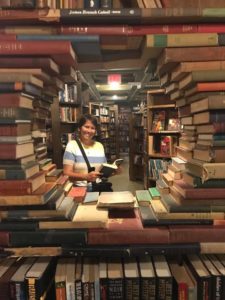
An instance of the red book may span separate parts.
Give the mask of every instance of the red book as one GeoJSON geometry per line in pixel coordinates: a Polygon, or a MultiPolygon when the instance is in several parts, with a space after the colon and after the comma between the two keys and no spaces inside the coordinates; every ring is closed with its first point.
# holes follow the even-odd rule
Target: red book
{"type": "Polygon", "coordinates": [[[130,230],[135,229],[133,230],[139,229],[143,229],[142,221],[141,221],[138,208],[133,210],[109,210],[108,216],[108,220],[107,227],[109,230],[130,230]]]}
{"type": "Polygon", "coordinates": [[[0,180],[0,195],[24,195],[31,194],[36,190],[43,184],[45,183],[45,174],[42,170],[29,178],[25,180],[0,180]]]}
{"type": "Polygon", "coordinates": [[[26,108],[33,109],[33,101],[32,103],[33,97],[31,98],[27,96],[23,95],[19,93],[3,93],[5,94],[0,94],[0,107],[22,107],[26,108]]]}
{"type": "Polygon", "coordinates": [[[72,66],[76,66],[76,57],[70,42],[68,41],[4,41],[0,41],[0,55],[4,55],[11,56],[19,55],[23,56],[25,55],[42,56],[40,55],[50,56],[56,63],[66,65],[72,66]],[[63,56],[63,61],[62,59],[63,56]]]}
{"type": "Polygon", "coordinates": [[[225,89],[225,82],[202,82],[198,83],[192,88],[185,91],[185,95],[188,96],[189,96],[195,93],[199,92],[203,92],[220,91],[224,91],[225,89]]]}
{"type": "Polygon", "coordinates": [[[69,197],[73,197],[75,201],[79,203],[83,202],[83,201],[85,197],[87,192],[87,188],[85,187],[72,187],[70,191],[67,196],[69,197]]]}
{"type": "Polygon", "coordinates": [[[194,187],[190,185],[185,183],[183,180],[174,180],[173,184],[174,186],[181,195],[186,199],[200,199],[198,200],[204,199],[223,199],[225,194],[225,188],[192,188],[194,187]]]}
{"type": "Polygon", "coordinates": [[[174,226],[169,226],[170,238],[170,243],[198,243],[209,242],[216,243],[225,242],[225,226],[201,225],[196,226],[188,225],[184,226],[178,225],[174,226]]]}
{"type": "MultiPolygon", "coordinates": [[[[3,9],[5,10],[0,10],[0,21],[5,25],[19,24],[17,23],[19,22],[20,24],[35,25],[33,24],[38,23],[42,20],[43,21],[48,21],[52,20],[51,12],[55,11],[54,10],[44,9],[37,10],[19,9],[3,9]]],[[[60,15],[59,16],[60,11],[56,11],[54,14],[54,21],[59,21],[60,15]]]]}
{"type": "Polygon", "coordinates": [[[0,41],[15,41],[17,39],[16,35],[12,34],[0,34],[0,41]]]}
{"type": "Polygon", "coordinates": [[[87,26],[83,27],[73,26],[62,26],[57,30],[61,34],[65,34],[70,35],[68,34],[90,35],[105,35],[109,36],[114,35],[137,36],[149,34],[158,34],[165,33],[163,34],[176,33],[198,33],[198,24],[183,24],[173,25],[169,25],[155,25],[143,26],[125,26],[127,25],[119,26],[87,26]]]}
{"type": "Polygon", "coordinates": [[[4,125],[0,124],[0,136],[18,136],[27,135],[31,133],[31,124],[30,122],[22,123],[21,121],[21,123],[6,125],[4,125]]]}
{"type": "Polygon", "coordinates": [[[61,26],[58,28],[58,32],[59,34],[72,35],[74,34],[81,35],[128,35],[132,27],[124,25],[122,26],[61,26]]]}
{"type": "Polygon", "coordinates": [[[6,144],[0,144],[0,159],[16,159],[20,158],[33,154],[34,152],[33,141],[32,143],[14,144],[10,144],[4,143],[6,144]]]}
{"type": "Polygon", "coordinates": [[[119,230],[99,229],[90,229],[88,233],[88,245],[116,245],[121,244],[119,245],[140,244],[165,244],[169,243],[169,230],[165,227],[150,227],[152,228],[124,230],[118,229],[119,230]]]}

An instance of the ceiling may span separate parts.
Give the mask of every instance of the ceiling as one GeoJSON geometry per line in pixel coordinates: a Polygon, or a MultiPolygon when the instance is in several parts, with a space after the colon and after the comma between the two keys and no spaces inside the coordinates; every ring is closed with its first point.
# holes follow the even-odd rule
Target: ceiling
{"type": "Polygon", "coordinates": [[[142,35],[138,36],[116,35],[92,36],[92,39],[87,42],[79,43],[79,48],[75,43],[74,48],[78,58],[78,68],[81,72],[91,91],[92,95],[96,101],[109,102],[144,100],[146,96],[146,90],[150,88],[153,85],[158,85],[158,81],[154,74],[155,59],[163,49],[159,48],[153,48],[151,49],[146,47],[146,38],[142,35]],[[107,83],[108,74],[121,74],[121,84],[117,89],[110,87],[107,83]]]}

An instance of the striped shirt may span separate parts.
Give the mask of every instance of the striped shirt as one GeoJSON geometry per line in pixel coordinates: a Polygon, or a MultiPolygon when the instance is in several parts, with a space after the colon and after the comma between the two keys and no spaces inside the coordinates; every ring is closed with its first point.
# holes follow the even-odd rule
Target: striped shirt
{"type": "MultiPolygon", "coordinates": [[[[88,172],[87,166],[79,147],[76,141],[75,140],[71,140],[67,145],[64,153],[63,162],[64,165],[71,165],[73,166],[73,170],[74,172],[83,174],[88,172]]],[[[101,165],[101,164],[106,162],[106,159],[103,145],[99,142],[95,141],[93,145],[91,146],[86,146],[82,144],[83,147],[87,157],[90,163],[91,167],[95,167],[95,171],[98,171],[101,165]]],[[[75,181],[75,185],[80,186],[84,186],[91,185],[91,183],[87,183],[87,181],[75,181]]]]}

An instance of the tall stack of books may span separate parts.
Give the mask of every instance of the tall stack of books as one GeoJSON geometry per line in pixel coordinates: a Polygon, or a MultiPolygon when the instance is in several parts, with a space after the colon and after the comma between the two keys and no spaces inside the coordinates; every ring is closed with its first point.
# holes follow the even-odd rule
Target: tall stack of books
{"type": "MultiPolygon", "coordinates": [[[[225,204],[224,197],[225,187],[224,183],[225,175],[225,135],[224,127],[225,107],[224,102],[225,98],[224,91],[224,64],[223,62],[225,50],[220,41],[223,35],[215,33],[218,37],[218,46],[214,47],[210,46],[200,47],[195,43],[199,41],[200,36],[197,34],[193,36],[192,47],[186,48],[165,48],[158,59],[157,71],[160,77],[164,87],[170,96],[171,101],[175,101],[183,129],[181,135],[177,149],[177,157],[172,158],[172,163],[166,174],[162,174],[161,180],[157,181],[157,186],[161,192],[161,199],[160,203],[162,211],[169,217],[179,219],[186,218],[205,219],[202,224],[207,220],[211,225],[207,227],[213,233],[210,239],[212,241],[218,241],[219,232],[222,230],[225,223],[224,218],[225,204]]],[[[201,230],[207,229],[203,226],[190,227],[183,230],[188,232],[187,236],[187,240],[192,241],[202,238],[201,230]]],[[[187,35],[183,34],[184,39],[187,35]]]]}
{"type": "MultiPolygon", "coordinates": [[[[8,41],[5,34],[5,41],[1,40],[0,67],[1,86],[0,99],[0,209],[1,220],[0,225],[1,246],[14,247],[57,245],[63,242],[69,244],[73,241],[77,231],[63,232],[59,230],[53,234],[51,239],[45,237],[50,234],[48,227],[41,231],[41,221],[66,221],[72,219],[76,209],[76,204],[72,198],[65,197],[68,178],[61,176],[63,170],[57,170],[51,159],[47,158],[46,133],[46,120],[50,115],[50,107],[54,97],[57,97],[59,89],[64,88],[61,83],[60,70],[63,62],[63,69],[75,63],[75,55],[69,42],[65,41],[35,42],[29,42],[8,41]],[[60,50],[65,60],[60,63],[59,54],[60,50]],[[37,48],[42,47],[41,53],[37,48]],[[70,237],[67,240],[67,233],[70,237]]],[[[85,243],[86,233],[81,231],[74,245],[85,243]]]]}

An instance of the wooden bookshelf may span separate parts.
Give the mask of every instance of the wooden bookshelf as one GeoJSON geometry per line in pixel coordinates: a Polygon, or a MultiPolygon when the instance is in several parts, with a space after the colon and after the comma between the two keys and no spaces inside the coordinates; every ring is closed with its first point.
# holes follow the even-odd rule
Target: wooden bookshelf
{"type": "Polygon", "coordinates": [[[147,141],[146,146],[145,167],[144,182],[146,188],[151,186],[155,186],[155,182],[159,177],[160,172],[166,172],[167,166],[170,162],[171,157],[176,155],[176,147],[174,147],[178,144],[179,130],[179,123],[177,111],[173,102],[171,105],[171,100],[167,95],[161,92],[157,93],[150,93],[149,91],[147,98],[147,141]]]}
{"type": "Polygon", "coordinates": [[[129,174],[130,180],[143,180],[144,170],[144,130],[145,118],[144,111],[140,111],[138,112],[133,112],[131,117],[130,126],[130,141],[129,162],[129,174]]]}

